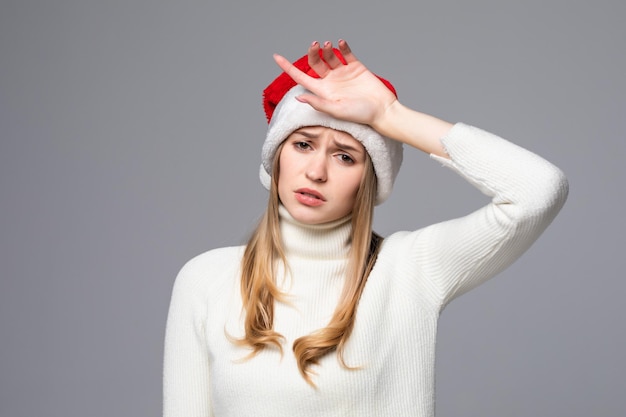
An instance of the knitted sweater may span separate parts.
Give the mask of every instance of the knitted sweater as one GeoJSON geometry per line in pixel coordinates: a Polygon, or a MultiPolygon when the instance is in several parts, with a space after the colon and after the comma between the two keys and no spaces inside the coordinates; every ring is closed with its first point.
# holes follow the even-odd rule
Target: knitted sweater
{"type": "Polygon", "coordinates": [[[281,231],[291,274],[280,272],[277,281],[288,296],[288,303],[275,302],[274,328],[286,339],[282,358],[277,348],[267,348],[250,360],[241,360],[250,352],[230,342],[225,335],[243,336],[239,269],[244,247],[230,247],[209,251],[194,258],[181,269],[174,286],[166,330],[164,374],[164,416],[169,417],[248,416],[434,416],[435,344],[439,314],[452,299],[482,283],[512,263],[532,244],[558,213],[567,196],[567,181],[560,170],[537,155],[482,130],[457,123],[442,141],[451,159],[432,157],[457,172],[493,200],[488,205],[462,218],[437,224],[412,232],[397,232],[385,239],[358,306],[356,322],[344,353],[346,364],[360,368],[351,370],[341,367],[335,353],[327,355],[314,367],[316,390],[300,376],[291,347],[295,339],[323,327],[328,323],[341,292],[349,247],[350,221],[346,218],[322,225],[311,226],[298,223],[281,208],[281,231]]]}

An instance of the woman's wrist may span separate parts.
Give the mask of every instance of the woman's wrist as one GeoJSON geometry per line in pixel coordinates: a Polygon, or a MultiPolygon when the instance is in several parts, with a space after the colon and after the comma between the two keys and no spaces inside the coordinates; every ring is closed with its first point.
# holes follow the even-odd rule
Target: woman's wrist
{"type": "Polygon", "coordinates": [[[453,124],[430,115],[413,110],[403,105],[397,99],[384,109],[385,110],[370,126],[382,135],[414,147],[427,153],[447,157],[447,155],[440,141],[449,131],[452,128],[453,124]]]}

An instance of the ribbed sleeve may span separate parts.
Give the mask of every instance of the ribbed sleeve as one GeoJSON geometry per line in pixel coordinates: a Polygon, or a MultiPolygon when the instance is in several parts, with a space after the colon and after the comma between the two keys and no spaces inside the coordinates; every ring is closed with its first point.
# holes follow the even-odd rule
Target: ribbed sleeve
{"type": "Polygon", "coordinates": [[[455,171],[492,199],[490,204],[465,217],[434,225],[422,231],[417,242],[416,261],[426,266],[435,286],[433,290],[441,299],[443,305],[491,277],[508,266],[527,250],[553,220],[565,202],[568,192],[568,183],[562,171],[549,162],[531,152],[481,129],[459,123],[441,140],[451,159],[442,158],[434,155],[430,156],[455,171]]]}
{"type": "Polygon", "coordinates": [[[200,278],[204,276],[197,268],[195,259],[183,267],[177,277],[172,293],[166,328],[166,335],[164,353],[164,383],[163,387],[164,401],[164,416],[172,416],[205,417],[211,415],[209,388],[209,366],[208,353],[204,339],[206,323],[205,306],[201,295],[205,293],[202,287],[206,287],[207,281],[200,278]]]}

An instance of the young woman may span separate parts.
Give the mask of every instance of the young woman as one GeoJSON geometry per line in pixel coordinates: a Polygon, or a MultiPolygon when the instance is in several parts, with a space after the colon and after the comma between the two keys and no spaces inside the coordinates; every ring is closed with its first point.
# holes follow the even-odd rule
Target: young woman
{"type": "Polygon", "coordinates": [[[451,300],[493,276],[516,260],[537,238],[557,214],[567,197],[567,182],[560,170],[540,157],[487,132],[461,123],[454,125],[407,108],[398,102],[391,84],[371,73],[352,53],[345,41],[340,40],[336,51],[330,42],[311,44],[307,55],[293,65],[278,54],[274,59],[285,72],[264,91],[265,108],[270,123],[262,153],[261,180],[269,190],[268,209],[246,246],[212,250],[189,261],[179,273],[174,287],[166,331],[164,378],[164,413],[166,417],[235,416],[434,416],[435,340],[439,314],[451,300]],[[421,150],[457,172],[493,200],[487,206],[467,216],[411,232],[400,232],[383,239],[371,231],[373,207],[388,198],[402,159],[402,143],[421,150]]]}

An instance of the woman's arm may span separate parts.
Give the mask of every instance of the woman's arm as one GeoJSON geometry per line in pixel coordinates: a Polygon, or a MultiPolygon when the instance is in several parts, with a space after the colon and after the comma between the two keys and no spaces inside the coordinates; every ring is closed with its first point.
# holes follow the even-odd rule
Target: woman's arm
{"type": "Polygon", "coordinates": [[[456,297],[475,287],[509,266],[531,246],[557,215],[566,200],[568,192],[567,179],[559,168],[537,155],[493,134],[478,128],[458,123],[441,139],[450,158],[432,157],[455,171],[491,199],[490,203],[466,216],[440,223],[406,236],[404,257],[413,265],[419,265],[438,304],[443,307],[456,297]]]}
{"type": "Polygon", "coordinates": [[[203,282],[198,278],[202,275],[197,273],[194,260],[190,260],[181,270],[176,279],[172,294],[166,327],[163,380],[163,417],[208,417],[212,415],[210,403],[209,370],[209,361],[207,347],[205,340],[205,325],[206,307],[202,300],[202,294],[204,294],[203,282]]]}

